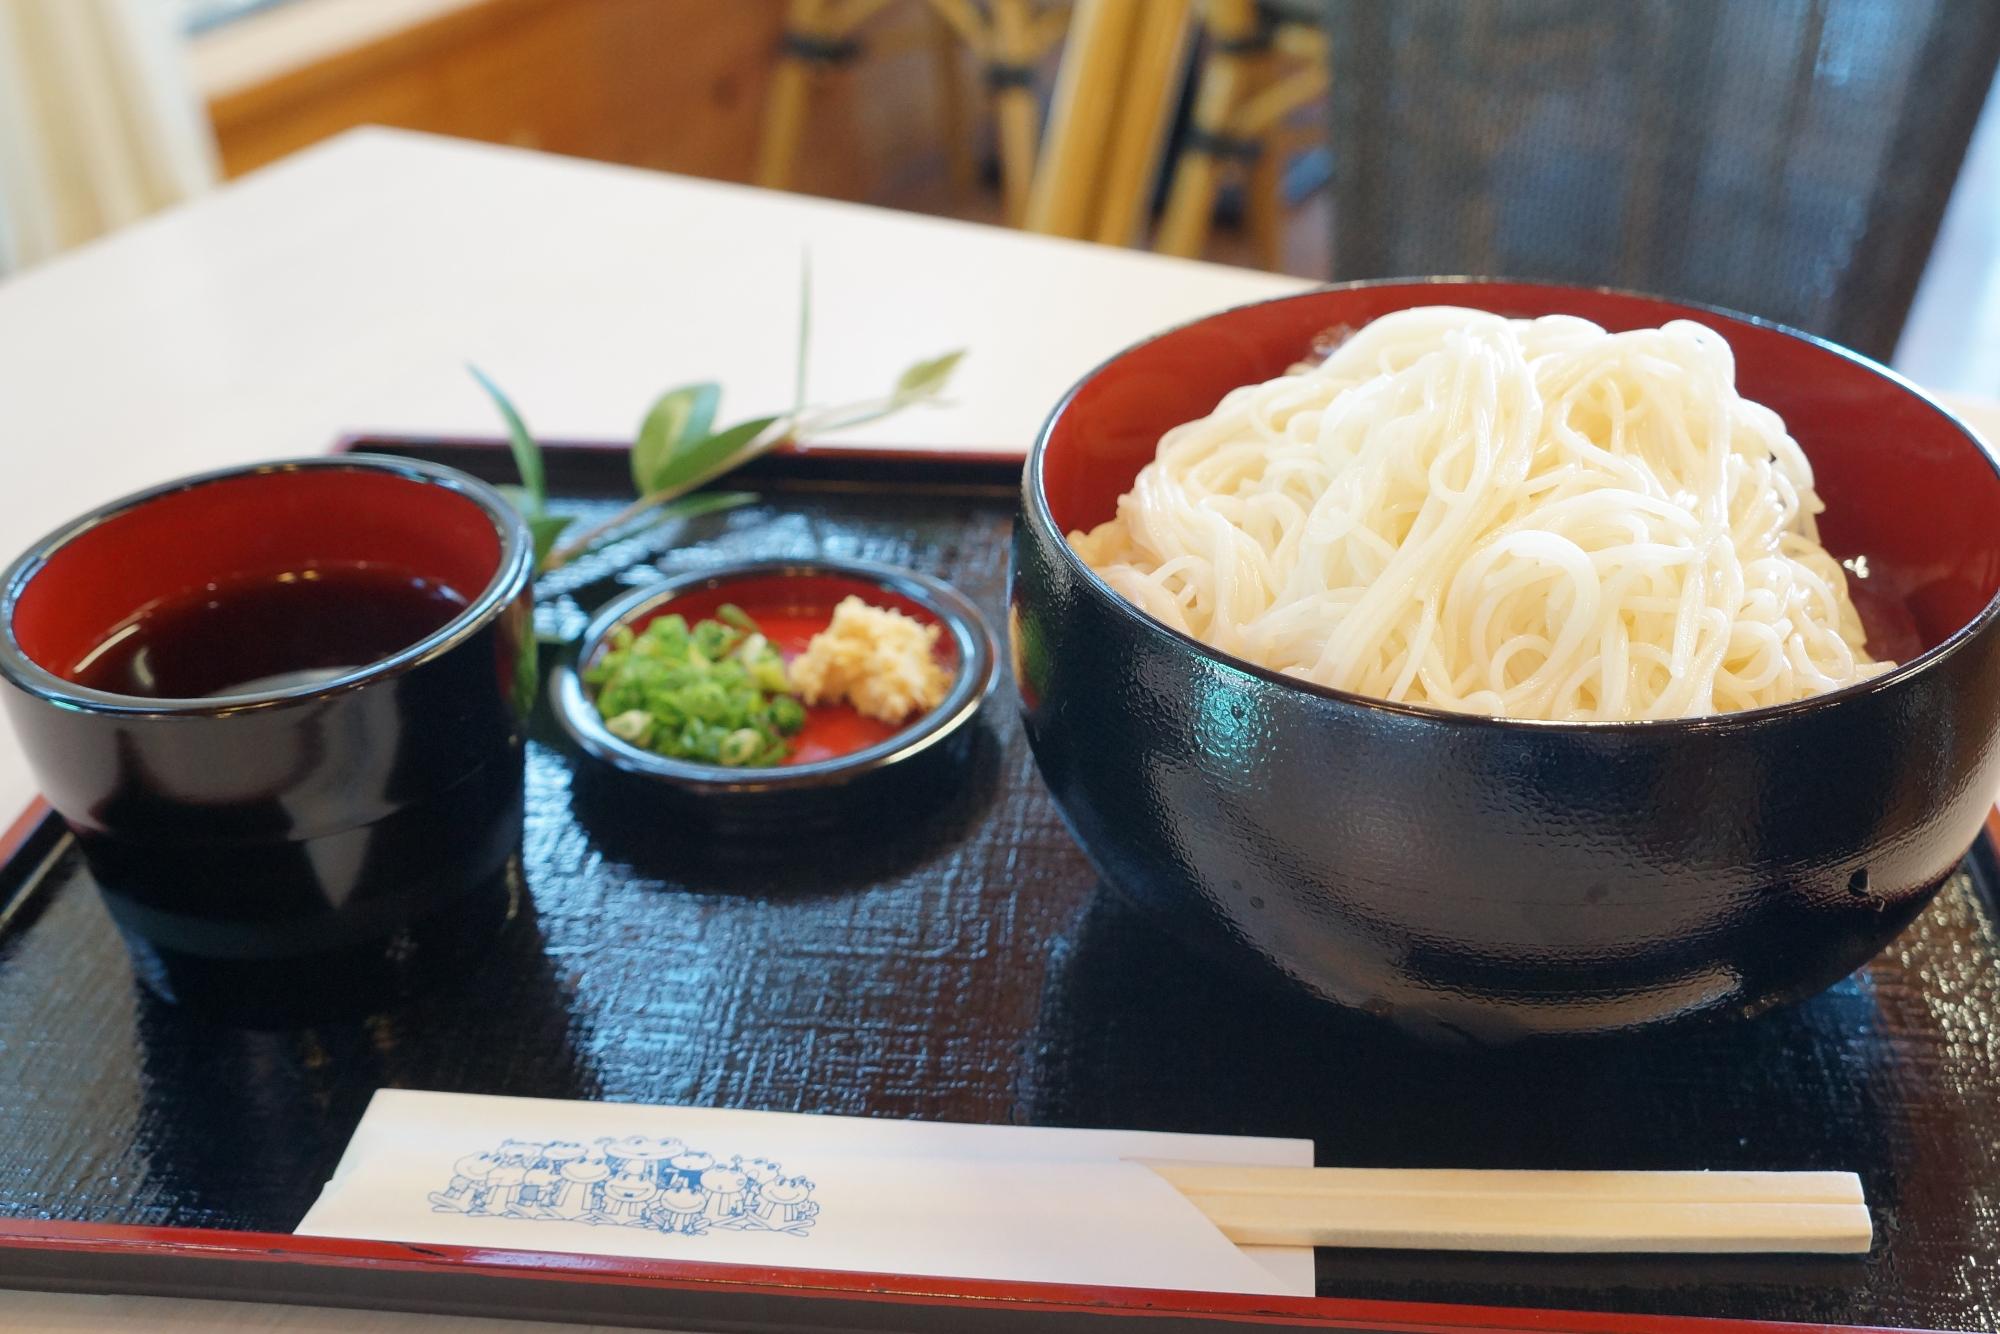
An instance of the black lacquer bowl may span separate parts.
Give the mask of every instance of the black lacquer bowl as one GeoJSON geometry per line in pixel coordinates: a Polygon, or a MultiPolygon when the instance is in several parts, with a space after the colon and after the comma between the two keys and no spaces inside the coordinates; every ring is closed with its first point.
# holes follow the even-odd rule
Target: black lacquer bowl
{"type": "Polygon", "coordinates": [[[1976,836],[2000,785],[2000,471],[1962,424],[1888,371],[1841,349],[1745,318],[1629,294],[1529,284],[1451,281],[1368,284],[1326,289],[1221,313],[1139,344],[1092,372],[1056,408],[1029,458],[1013,550],[1009,636],[1030,739],[1043,776],[1080,842],[1109,882],[1208,951],[1428,1036],[1491,1040],[1637,1029],[1696,1016],[1743,1015],[1820,991],[1870,959],[1920,912],[1976,836]],[[1863,603],[1905,610],[1924,651],[1876,680],[1793,705],[1704,720],[1584,724],[1506,722],[1389,704],[1284,678],[1203,646],[1143,615],[1081,564],[1063,535],[1105,521],[1167,428],[1206,413],[1228,389],[1282,372],[1319,332],[1411,306],[1447,303],[1524,316],[1569,312],[1618,330],[1695,317],[1724,332],[1737,355],[1740,392],[1779,411],[1812,460],[1826,509],[1820,535],[1836,556],[1867,558],[1863,603]]]}
{"type": "MultiPolygon", "coordinates": [[[[356,454],[237,467],[168,483],[106,504],[47,535],[0,576],[0,698],[47,801],[67,822],[144,979],[156,992],[230,1023],[287,1026],[380,1005],[453,968],[482,960],[519,905],[525,722],[535,692],[531,534],[497,490],[435,463],[356,454]],[[452,603],[402,643],[380,641],[356,658],[357,640],[324,633],[328,604],[263,603],[275,611],[178,654],[228,686],[139,695],[102,687],[85,672],[93,658],[157,620],[160,606],[306,586],[360,571],[451,592],[452,603]]],[[[335,604],[348,621],[367,620],[369,601],[335,604]]],[[[176,652],[155,639],[140,651],[156,665],[176,652]]]]}

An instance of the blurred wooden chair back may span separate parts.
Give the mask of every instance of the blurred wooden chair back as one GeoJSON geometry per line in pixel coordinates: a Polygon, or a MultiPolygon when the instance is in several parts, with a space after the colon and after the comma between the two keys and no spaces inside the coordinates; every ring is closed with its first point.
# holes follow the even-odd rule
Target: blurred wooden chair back
{"type": "MultiPolygon", "coordinates": [[[[1038,152],[1040,101],[1037,85],[1037,66],[1061,40],[1068,21],[1068,0],[921,0],[934,22],[937,79],[945,97],[939,124],[958,184],[965,187],[971,174],[968,114],[958,82],[959,48],[971,50],[980,63],[991,102],[1008,222],[1019,223],[1025,213],[1038,152]]],[[[769,188],[789,188],[819,76],[857,58],[863,51],[862,29],[895,5],[897,0],[788,0],[786,24],[765,105],[755,181],[769,188]]]]}
{"type": "Polygon", "coordinates": [[[1884,359],[1892,352],[2000,55],[2000,4],[1992,0],[1628,0],[1613,4],[1592,0],[1333,0],[1334,277],[1345,279],[1448,272],[1621,286],[1730,307],[1806,329],[1884,359]]]}
{"type": "Polygon", "coordinates": [[[1204,31],[1191,116],[1171,164],[1167,198],[1154,244],[1163,253],[1197,258],[1205,250],[1225,173],[1233,170],[1244,176],[1247,220],[1263,267],[1281,267],[1282,173],[1285,158],[1294,149],[1319,140],[1317,127],[1302,137],[1287,122],[1293,113],[1326,96],[1330,72],[1325,34],[1327,0],[1201,0],[1196,10],[1204,31]]]}

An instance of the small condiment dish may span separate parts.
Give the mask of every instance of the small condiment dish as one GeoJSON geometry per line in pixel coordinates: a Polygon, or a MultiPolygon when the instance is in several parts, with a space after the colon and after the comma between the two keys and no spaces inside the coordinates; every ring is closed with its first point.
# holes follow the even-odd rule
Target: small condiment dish
{"type": "Polygon", "coordinates": [[[709,827],[816,824],[839,821],[862,803],[948,790],[969,749],[970,722],[998,679],[998,648],[983,615],[965,597],[938,579],[883,564],[829,560],[753,562],[682,575],[635,590],[605,606],[586,628],[575,656],[553,673],[551,702],[561,726],[587,757],[623,775],[645,781],[652,791],[709,827]],[[789,659],[828,623],[838,602],[851,595],[941,627],[937,656],[953,677],[940,705],[897,726],[864,717],[845,705],[812,707],[789,760],[774,767],[730,767],[667,757],[628,742],[608,730],[584,673],[603,653],[618,627],[640,631],[658,617],[678,613],[691,622],[713,618],[725,603],[741,608],[789,659]]]}

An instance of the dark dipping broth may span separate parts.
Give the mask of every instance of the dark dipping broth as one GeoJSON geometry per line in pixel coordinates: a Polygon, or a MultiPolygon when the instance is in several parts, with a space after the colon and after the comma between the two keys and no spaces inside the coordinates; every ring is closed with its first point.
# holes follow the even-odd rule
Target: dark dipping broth
{"type": "Polygon", "coordinates": [[[458,591],[390,564],[354,563],[226,577],[187,594],[153,603],[122,623],[67,673],[79,685],[119,695],[165,699],[244,694],[304,686],[339,677],[408,648],[440,629],[468,605],[458,591]]]}

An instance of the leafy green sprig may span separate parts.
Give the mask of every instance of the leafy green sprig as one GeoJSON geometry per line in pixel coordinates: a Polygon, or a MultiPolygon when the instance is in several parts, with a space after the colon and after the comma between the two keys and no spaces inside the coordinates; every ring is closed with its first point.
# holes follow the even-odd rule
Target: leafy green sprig
{"type": "Polygon", "coordinates": [[[826,434],[872,422],[941,396],[965,352],[959,349],[906,368],[885,394],[844,404],[815,407],[806,404],[806,347],[810,330],[810,269],[803,272],[794,406],[785,413],[754,418],[718,428],[715,423],[721,397],[720,386],[711,380],[680,386],[660,395],[645,414],[629,454],[636,499],[608,518],[571,535],[574,516],[550,513],[543,449],[508,396],[477,366],[469,370],[494,403],[504,424],[520,483],[509,495],[532,529],[538,571],[550,572],[599,547],[657,523],[740,506],[757,498],[746,492],[691,493],[784,442],[826,434]]]}

